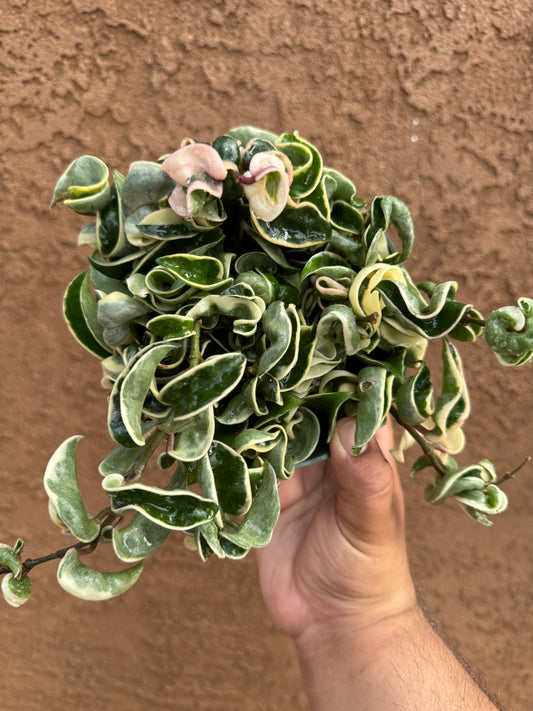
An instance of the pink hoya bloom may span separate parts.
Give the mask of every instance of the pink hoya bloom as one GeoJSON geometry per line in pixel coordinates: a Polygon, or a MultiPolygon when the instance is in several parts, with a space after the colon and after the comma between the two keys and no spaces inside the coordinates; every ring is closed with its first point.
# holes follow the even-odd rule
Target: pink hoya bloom
{"type": "Polygon", "coordinates": [[[286,155],[278,151],[266,151],[255,154],[250,161],[249,168],[241,178],[241,182],[250,207],[258,218],[267,222],[274,220],[285,208],[289,194],[289,190],[293,177],[293,170],[292,163],[286,155]]]}
{"type": "Polygon", "coordinates": [[[172,209],[179,215],[186,218],[190,218],[199,213],[203,205],[203,201],[196,201],[193,194],[197,191],[202,191],[218,198],[222,196],[223,182],[227,175],[227,170],[221,157],[213,147],[200,143],[192,143],[181,147],[164,160],[162,167],[172,179],[176,181],[177,185],[169,197],[169,203],[172,209]]]}

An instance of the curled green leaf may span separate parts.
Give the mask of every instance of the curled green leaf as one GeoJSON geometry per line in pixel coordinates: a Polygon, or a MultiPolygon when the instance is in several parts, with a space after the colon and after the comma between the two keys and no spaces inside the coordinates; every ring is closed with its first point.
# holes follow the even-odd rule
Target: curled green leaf
{"type": "Polygon", "coordinates": [[[0,565],[9,567],[14,576],[19,577],[22,571],[22,565],[20,552],[15,550],[7,544],[0,543],[0,565]]]}
{"type": "Polygon", "coordinates": [[[490,314],[486,322],[484,335],[488,345],[503,365],[514,366],[525,365],[533,360],[533,299],[522,297],[518,299],[518,307],[509,306],[498,309],[490,314]]]}
{"type": "Polygon", "coordinates": [[[80,599],[90,601],[100,601],[110,599],[124,593],[136,583],[144,567],[142,562],[119,572],[100,572],[89,567],[80,560],[78,551],[70,549],[60,562],[57,573],[58,583],[65,591],[80,599]]]}
{"type": "Polygon", "coordinates": [[[242,378],[246,364],[246,357],[240,353],[228,353],[209,357],[204,362],[181,373],[163,387],[159,393],[158,398],[163,404],[173,406],[174,420],[190,417],[218,402],[232,391],[242,378]]]}
{"type": "Polygon", "coordinates": [[[17,579],[12,573],[8,573],[3,576],[1,587],[5,600],[8,604],[14,607],[19,607],[27,602],[30,597],[32,589],[32,580],[26,576],[21,579],[17,579]]]}
{"type": "Polygon", "coordinates": [[[388,375],[386,369],[381,367],[368,366],[362,369],[358,375],[357,397],[359,401],[357,408],[356,426],[354,438],[353,454],[359,454],[364,445],[368,443],[378,428],[382,426],[390,407],[393,376],[388,375]]]}
{"type": "Polygon", "coordinates": [[[123,477],[116,475],[109,475],[102,481],[102,486],[111,498],[112,511],[119,512],[130,510],[136,511],[155,523],[172,530],[187,530],[212,519],[217,514],[219,507],[215,502],[182,488],[169,490],[137,483],[125,483],[123,477]]]}
{"type": "Polygon", "coordinates": [[[88,514],[82,499],[78,483],[76,461],[77,448],[82,436],[72,436],[58,447],[48,462],[44,476],[44,487],[48,496],[61,520],[78,540],[88,542],[93,541],[98,535],[100,531],[100,524],[88,514]]]}
{"type": "Polygon", "coordinates": [[[111,191],[109,183],[109,171],[106,165],[99,159],[93,156],[86,155],[78,158],[70,164],[56,184],[50,208],[61,201],[76,212],[84,214],[93,214],[106,207],[111,197],[111,191]]]}

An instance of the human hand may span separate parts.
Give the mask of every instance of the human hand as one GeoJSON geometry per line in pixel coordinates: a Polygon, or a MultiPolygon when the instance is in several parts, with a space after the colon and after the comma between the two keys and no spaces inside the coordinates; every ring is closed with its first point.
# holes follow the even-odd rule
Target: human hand
{"type": "Polygon", "coordinates": [[[280,484],[281,514],[270,543],[266,548],[257,551],[261,587],[265,601],[277,625],[295,639],[311,627],[349,622],[351,629],[361,629],[416,607],[416,597],[407,562],[404,531],[403,497],[397,469],[390,453],[393,443],[390,425],[381,428],[363,453],[356,457],[351,453],[355,423],[354,419],[346,418],[338,422],[330,447],[330,459],[297,470],[291,479],[280,484]]]}

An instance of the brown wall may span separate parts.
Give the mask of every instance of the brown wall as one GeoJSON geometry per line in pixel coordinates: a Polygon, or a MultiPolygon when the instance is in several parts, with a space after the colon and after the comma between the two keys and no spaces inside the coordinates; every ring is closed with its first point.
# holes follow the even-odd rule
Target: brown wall
{"type": "MultiPolygon", "coordinates": [[[[393,0],[373,2],[330,0],[177,0],[2,0],[0,42],[2,231],[0,273],[2,369],[0,541],[12,542],[19,535],[28,538],[27,555],[37,556],[66,544],[48,520],[41,476],[49,455],[67,435],[85,433],[82,487],[96,507],[101,500],[95,464],[109,446],[105,423],[105,393],[98,388],[100,368],[68,335],[61,316],[61,298],[66,283],[85,266],[85,254],[74,245],[82,219],[64,209],[47,210],[53,184],[65,165],[81,153],[93,153],[124,171],[133,159],[150,159],[175,148],[185,135],[207,141],[235,125],[251,123],[277,131],[297,129],[320,148],[328,163],[353,177],[363,197],[393,192],[410,204],[418,236],[411,270],[416,278],[458,279],[462,298],[482,305],[485,312],[531,292],[532,261],[526,234],[533,220],[531,173],[531,75],[528,43],[531,4],[512,0],[393,0]]],[[[82,603],[57,588],[53,563],[36,570],[34,599],[18,611],[0,605],[0,705],[7,711],[98,707],[118,710],[307,709],[290,642],[273,628],[260,598],[253,555],[241,563],[211,561],[204,565],[177,543],[169,543],[146,567],[142,579],[128,595],[105,603],[82,603]]],[[[507,487],[512,506],[489,530],[478,526],[451,504],[431,511],[422,501],[424,481],[406,481],[411,562],[428,605],[506,705],[518,711],[530,710],[533,691],[533,626],[531,614],[533,485],[531,467],[507,487]]],[[[464,463],[488,456],[504,472],[531,451],[532,375],[498,368],[482,342],[463,350],[474,404],[464,463]]]]}

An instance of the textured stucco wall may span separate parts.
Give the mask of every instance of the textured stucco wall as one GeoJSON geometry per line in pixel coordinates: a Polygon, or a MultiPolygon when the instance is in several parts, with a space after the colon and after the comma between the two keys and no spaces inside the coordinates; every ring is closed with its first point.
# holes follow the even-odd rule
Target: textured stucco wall
{"type": "MultiPolygon", "coordinates": [[[[74,242],[82,219],[62,209],[47,211],[52,186],[65,165],[81,153],[93,153],[124,171],[132,159],[151,158],[175,148],[184,135],[207,141],[235,125],[251,123],[275,130],[295,130],[318,145],[329,164],[352,176],[364,198],[393,192],[410,204],[418,234],[411,270],[416,278],[457,279],[463,299],[483,304],[486,312],[532,291],[532,262],[527,235],[532,223],[530,2],[506,0],[396,0],[346,3],[339,0],[225,0],[122,0],[2,0],[0,27],[0,182],[2,186],[0,287],[2,371],[0,541],[27,536],[30,557],[65,545],[48,520],[41,476],[50,453],[67,435],[85,433],[82,485],[91,502],[100,503],[95,465],[109,444],[105,428],[106,396],[98,387],[99,365],[69,338],[61,317],[61,298],[66,283],[86,265],[74,242]]],[[[33,601],[17,612],[0,605],[0,704],[6,711],[74,708],[159,709],[307,709],[290,643],[272,627],[260,599],[253,556],[240,563],[212,561],[205,565],[177,544],[170,544],[147,564],[143,578],[127,596],[101,604],[81,603],[58,590],[52,563],[36,571],[33,601]]],[[[533,641],[531,614],[533,489],[530,470],[508,485],[511,509],[489,530],[478,527],[452,505],[433,511],[422,503],[424,480],[411,482],[405,469],[411,560],[427,604],[506,705],[518,711],[531,709],[533,641]]],[[[503,472],[531,452],[532,375],[496,368],[483,343],[463,350],[474,403],[465,462],[488,455],[503,472]]]]}

